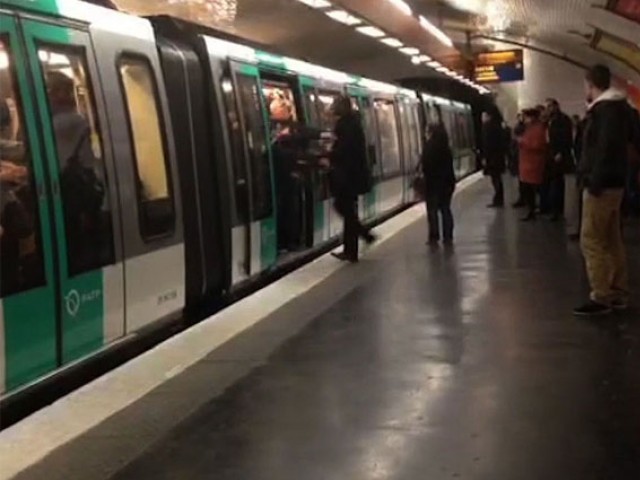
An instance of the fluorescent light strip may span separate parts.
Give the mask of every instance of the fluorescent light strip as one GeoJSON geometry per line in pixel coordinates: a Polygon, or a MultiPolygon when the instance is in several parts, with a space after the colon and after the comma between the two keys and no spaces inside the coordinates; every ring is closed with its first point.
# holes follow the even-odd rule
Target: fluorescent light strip
{"type": "Polygon", "coordinates": [[[429,56],[424,54],[419,56],[420,62],[422,62],[426,63],[432,61],[432,58],[429,56]]]}
{"type": "Polygon", "coordinates": [[[406,55],[415,56],[415,55],[419,55],[420,52],[419,49],[412,47],[405,47],[399,49],[400,52],[406,55]]]}
{"type": "Polygon", "coordinates": [[[419,56],[412,56],[411,59],[412,64],[417,65],[421,63],[419,56]]]}
{"type": "Polygon", "coordinates": [[[403,0],[387,0],[406,15],[410,16],[414,13],[413,12],[410,6],[403,0]]]}
{"type": "Polygon", "coordinates": [[[442,65],[437,61],[431,61],[427,63],[428,66],[434,68],[442,67],[442,65]]]}
{"type": "Polygon", "coordinates": [[[384,32],[378,28],[373,26],[364,26],[360,27],[357,27],[356,30],[361,33],[370,37],[377,38],[383,37],[385,36],[385,32],[384,32]]]}
{"type": "Polygon", "coordinates": [[[423,16],[419,17],[420,24],[422,27],[434,36],[440,41],[447,46],[453,47],[453,41],[441,30],[432,23],[426,18],[423,16]]]}
{"type": "Polygon", "coordinates": [[[397,39],[395,38],[384,38],[379,40],[381,41],[381,42],[390,47],[394,48],[398,48],[403,47],[403,43],[397,39]]]}
{"type": "Polygon", "coordinates": [[[318,9],[325,8],[332,6],[331,2],[326,0],[297,0],[300,2],[312,8],[318,9]]]}
{"type": "Polygon", "coordinates": [[[350,14],[346,11],[342,10],[332,10],[324,13],[334,20],[346,25],[351,26],[359,25],[363,22],[360,19],[350,14]]]}
{"type": "Polygon", "coordinates": [[[399,88],[393,85],[365,78],[361,78],[358,83],[363,87],[376,91],[387,93],[397,93],[399,88]]]}

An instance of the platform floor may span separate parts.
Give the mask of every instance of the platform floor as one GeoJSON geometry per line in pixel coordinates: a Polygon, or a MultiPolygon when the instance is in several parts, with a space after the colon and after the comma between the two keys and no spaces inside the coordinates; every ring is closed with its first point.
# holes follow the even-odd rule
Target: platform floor
{"type": "MultiPolygon", "coordinates": [[[[425,247],[426,228],[422,220],[408,227],[365,257],[359,265],[342,269],[307,294],[278,311],[269,322],[255,326],[153,392],[19,475],[17,479],[75,479],[114,478],[118,480],[212,479],[221,480],[412,480],[461,478],[479,480],[638,480],[640,476],[640,300],[635,295],[635,310],[600,321],[576,320],[570,311],[587,293],[578,246],[565,240],[561,223],[520,224],[514,210],[497,211],[485,209],[489,188],[484,180],[456,197],[456,246],[452,251],[425,247]]],[[[640,228],[636,225],[627,230],[634,293],[640,292],[640,228]]]]}

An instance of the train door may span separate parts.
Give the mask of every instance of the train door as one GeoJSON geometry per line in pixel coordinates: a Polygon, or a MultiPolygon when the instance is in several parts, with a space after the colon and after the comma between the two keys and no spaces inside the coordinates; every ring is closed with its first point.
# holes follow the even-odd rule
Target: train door
{"type": "Polygon", "coordinates": [[[315,168],[306,157],[307,151],[301,151],[302,143],[297,137],[300,125],[305,124],[297,85],[297,79],[293,76],[267,70],[260,70],[261,88],[269,127],[269,142],[273,168],[275,196],[275,214],[277,222],[277,250],[284,255],[311,246],[313,231],[313,183],[312,172],[315,168]]]}
{"type": "MultiPolygon", "coordinates": [[[[330,188],[329,170],[323,169],[315,169],[312,173],[313,193],[313,245],[318,245],[328,240],[331,236],[330,225],[331,225],[330,188]]],[[[306,123],[311,127],[323,130],[320,148],[325,151],[329,152],[332,141],[332,132],[329,130],[330,126],[320,113],[325,111],[325,106],[320,104],[319,93],[315,86],[315,82],[312,78],[300,77],[300,84],[305,114],[306,123]]]]}
{"type": "Polygon", "coordinates": [[[18,37],[15,17],[0,13],[0,150],[2,154],[0,171],[0,394],[10,391],[51,371],[58,365],[56,298],[56,282],[54,275],[53,258],[55,254],[51,236],[50,203],[47,194],[46,178],[38,135],[34,104],[27,78],[25,53],[18,37]]]}
{"type": "Polygon", "coordinates": [[[276,260],[277,252],[276,216],[274,205],[271,153],[268,143],[268,132],[259,73],[256,66],[231,62],[231,70],[240,120],[244,134],[244,151],[249,174],[249,198],[250,214],[248,226],[249,230],[250,249],[249,276],[254,275],[273,266],[276,260]]]}
{"type": "Polygon", "coordinates": [[[104,101],[91,42],[88,32],[26,19],[22,25],[33,77],[53,199],[53,219],[55,227],[60,315],[61,363],[68,363],[99,349],[106,341],[124,334],[124,285],[118,199],[112,154],[104,116],[104,101]]]}
{"type": "Polygon", "coordinates": [[[353,90],[351,93],[352,102],[355,110],[357,110],[360,116],[365,137],[367,159],[369,171],[373,181],[373,185],[370,191],[366,194],[361,196],[359,200],[360,217],[365,220],[368,220],[375,216],[376,190],[377,167],[375,127],[373,123],[370,101],[366,91],[358,90],[353,90]]]}
{"type": "MultiPolygon", "coordinates": [[[[320,128],[333,139],[333,133],[335,129],[336,119],[332,108],[335,100],[343,93],[337,90],[318,89],[317,94],[318,117],[319,117],[320,128]]],[[[322,198],[323,207],[329,238],[335,237],[341,234],[343,226],[342,219],[337,213],[333,211],[331,192],[329,185],[329,174],[323,175],[323,192],[324,194],[322,198]]]]}

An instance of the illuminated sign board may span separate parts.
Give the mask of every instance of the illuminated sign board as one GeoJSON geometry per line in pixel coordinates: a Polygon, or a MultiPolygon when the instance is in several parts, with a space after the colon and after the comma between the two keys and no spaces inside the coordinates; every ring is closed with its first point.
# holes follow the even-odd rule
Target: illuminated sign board
{"type": "Polygon", "coordinates": [[[516,50],[499,51],[476,54],[475,58],[474,79],[477,83],[496,83],[520,81],[524,80],[524,73],[523,50],[518,49],[516,50]]]}

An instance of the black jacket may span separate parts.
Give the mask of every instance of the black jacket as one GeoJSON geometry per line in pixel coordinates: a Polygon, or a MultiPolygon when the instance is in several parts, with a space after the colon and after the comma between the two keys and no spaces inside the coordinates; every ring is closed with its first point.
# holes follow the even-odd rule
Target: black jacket
{"type": "Polygon", "coordinates": [[[367,160],[365,136],[359,116],[353,113],[339,118],[335,127],[335,140],[330,157],[332,170],[331,175],[331,183],[334,196],[348,196],[352,197],[366,193],[371,189],[371,176],[367,160]]]}
{"type": "Polygon", "coordinates": [[[574,170],[573,147],[573,126],[570,117],[562,112],[559,112],[550,119],[548,126],[548,131],[550,150],[552,169],[551,167],[552,174],[560,175],[574,170]],[[559,162],[555,162],[555,156],[560,154],[563,159],[559,162]]]}
{"type": "Polygon", "coordinates": [[[454,190],[456,182],[453,161],[453,157],[446,132],[437,130],[425,144],[421,159],[421,163],[424,175],[426,194],[450,193],[454,190]]]}
{"type": "Polygon", "coordinates": [[[613,90],[607,90],[590,107],[586,118],[582,144],[582,154],[579,166],[579,172],[584,186],[594,193],[606,189],[624,188],[626,184],[628,161],[628,146],[632,139],[631,109],[622,95],[613,90]]]}
{"type": "Polygon", "coordinates": [[[488,174],[500,174],[504,173],[506,166],[506,162],[507,144],[506,146],[504,131],[499,121],[491,121],[482,125],[482,141],[483,139],[482,152],[486,163],[484,171],[488,174]]]}

